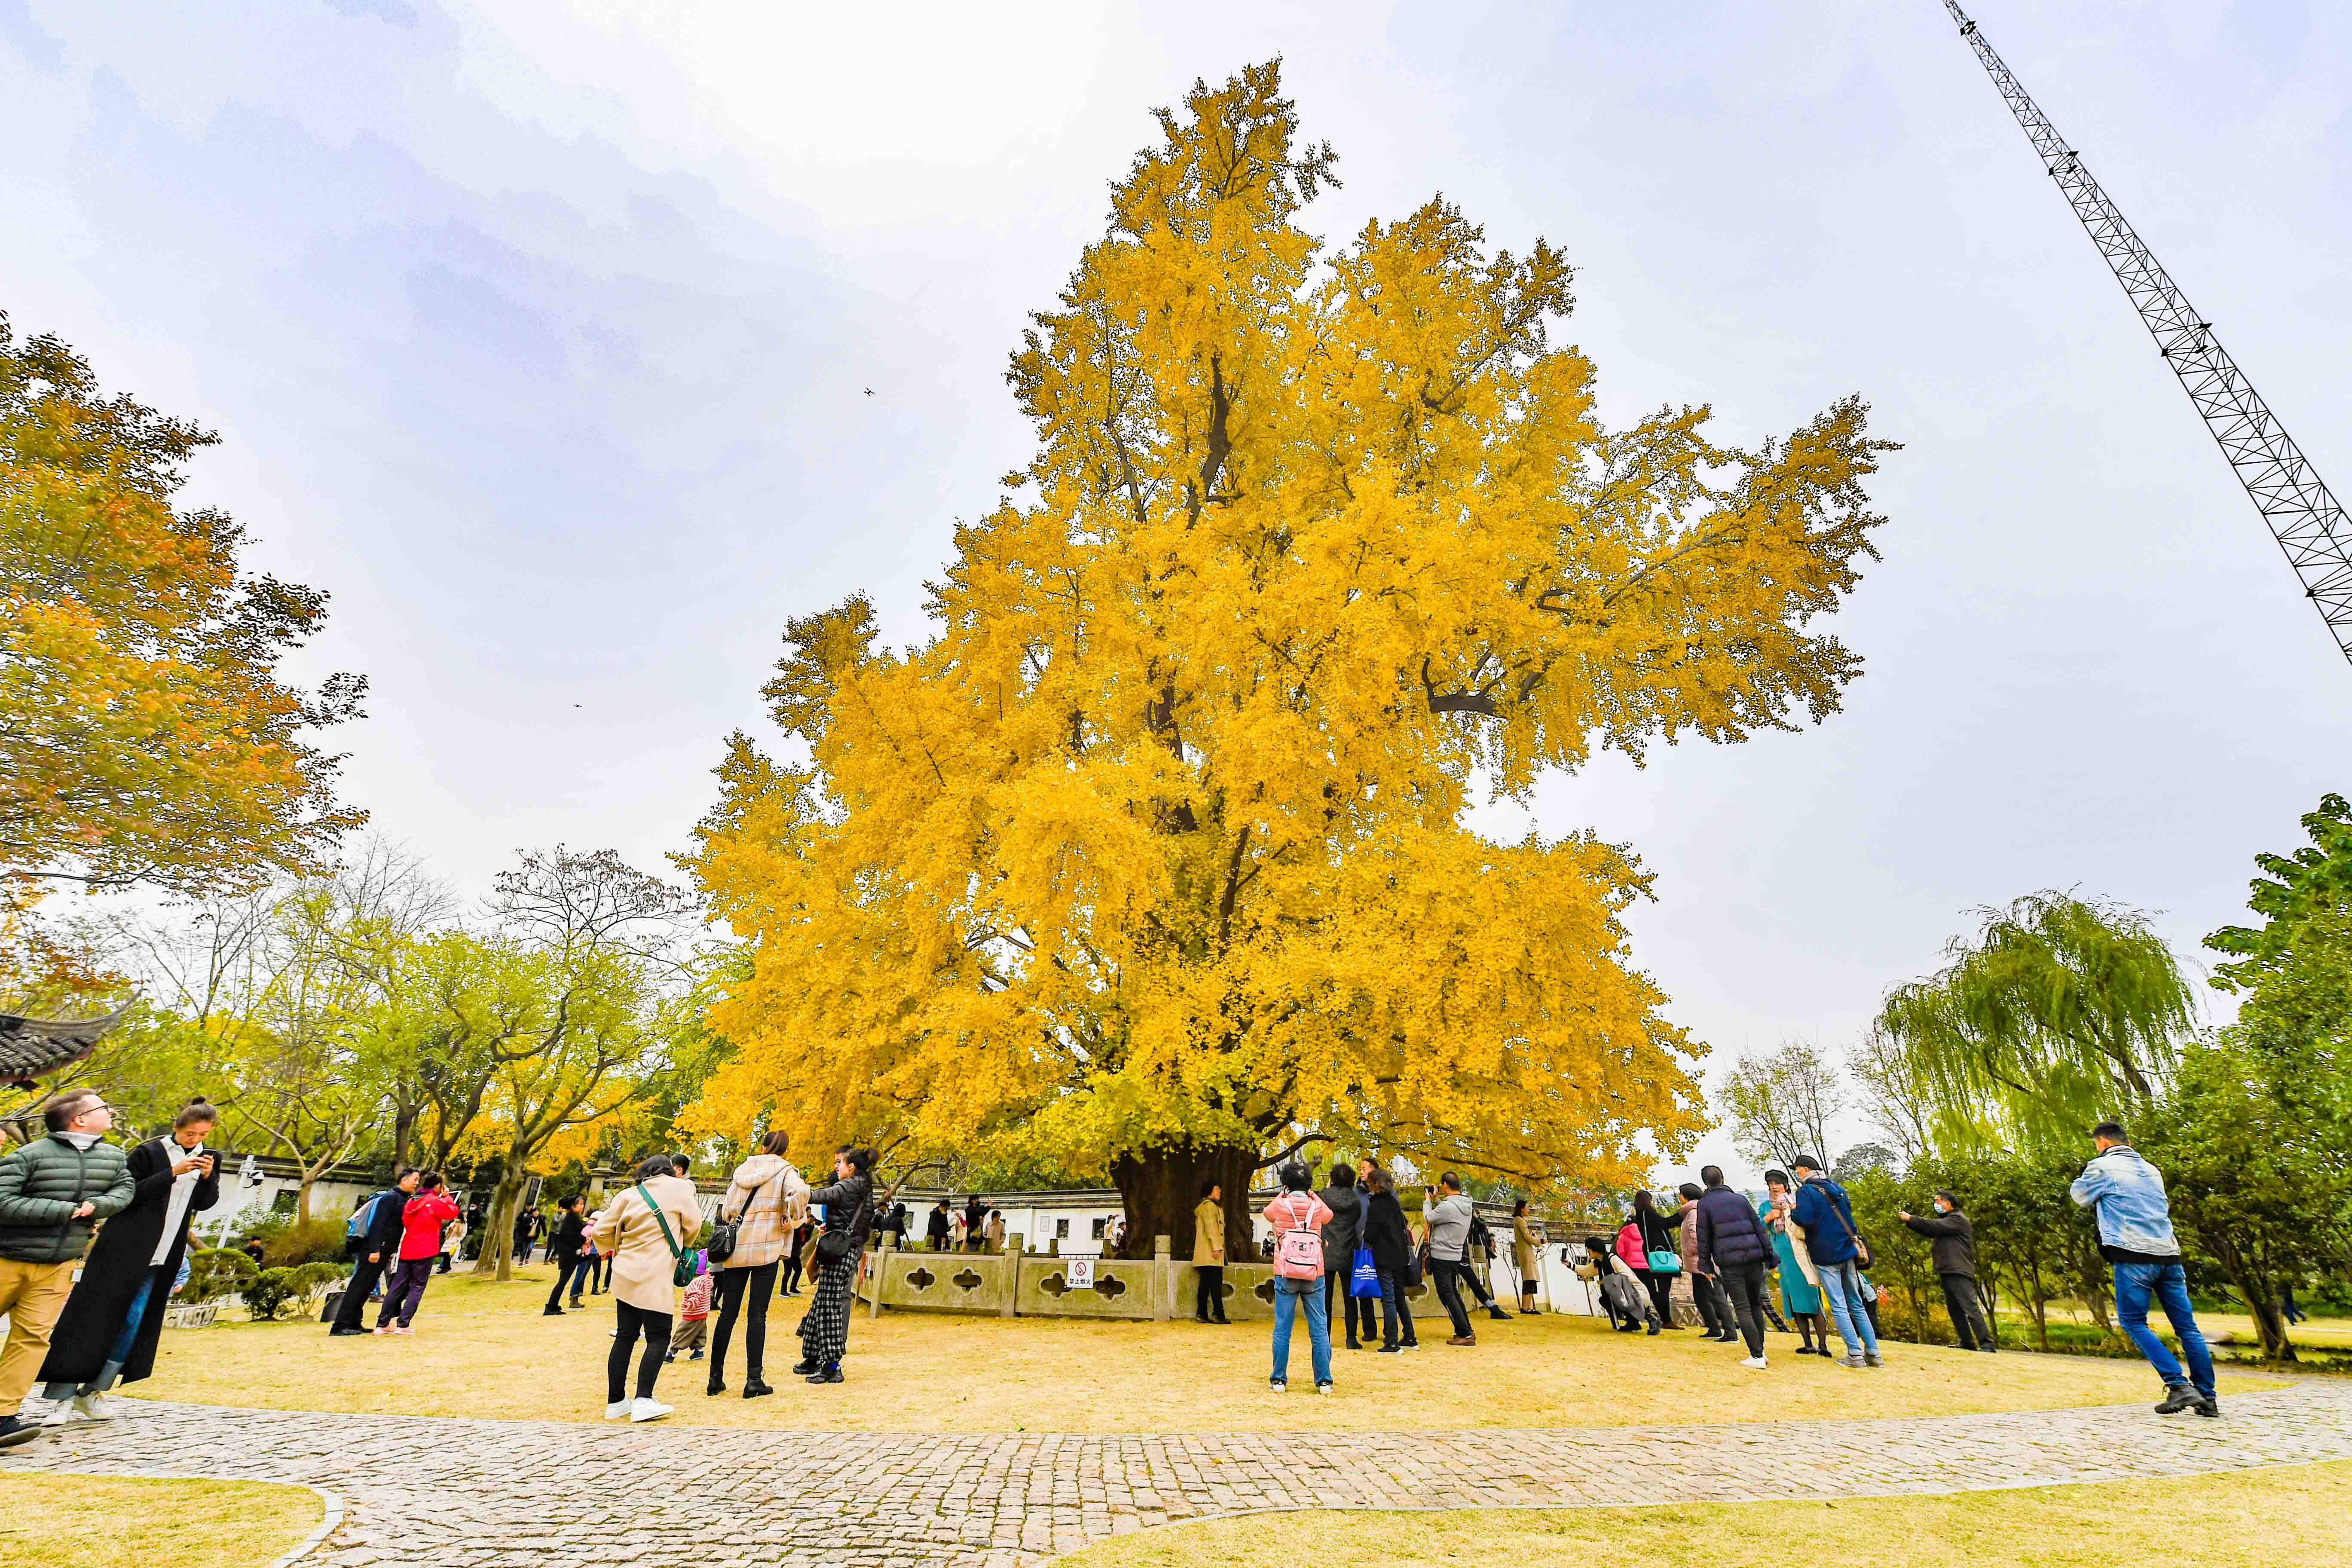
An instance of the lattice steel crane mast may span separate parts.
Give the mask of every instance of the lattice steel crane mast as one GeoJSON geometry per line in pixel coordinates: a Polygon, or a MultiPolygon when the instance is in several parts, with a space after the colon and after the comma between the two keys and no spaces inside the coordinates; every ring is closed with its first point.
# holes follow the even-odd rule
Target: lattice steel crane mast
{"type": "Polygon", "coordinates": [[[2263,515],[2344,655],[2352,660],[2352,527],[2343,508],[2131,226],[1955,0],[1943,2],[2126,293],[2243,486],[2263,515]]]}

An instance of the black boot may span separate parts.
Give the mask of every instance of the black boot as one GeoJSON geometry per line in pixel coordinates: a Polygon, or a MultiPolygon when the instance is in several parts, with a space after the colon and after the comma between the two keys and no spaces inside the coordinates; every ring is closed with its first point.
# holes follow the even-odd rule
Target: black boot
{"type": "Polygon", "coordinates": [[[2202,1396],[2188,1383],[2179,1383],[2168,1385],[2167,1397],[2154,1407],[2158,1415],[2171,1415],[2194,1408],[2202,1403],[2202,1396]]]}
{"type": "Polygon", "coordinates": [[[773,1393],[772,1388],[764,1383],[760,1374],[755,1373],[749,1375],[743,1387],[741,1396],[747,1400],[768,1395],[773,1393]]]}
{"type": "Polygon", "coordinates": [[[804,1356],[802,1360],[794,1364],[791,1370],[792,1374],[804,1377],[818,1371],[818,1366],[812,1358],[804,1356]]]}
{"type": "Polygon", "coordinates": [[[844,1381],[844,1374],[837,1364],[806,1375],[805,1382],[814,1384],[839,1384],[844,1381]]]}

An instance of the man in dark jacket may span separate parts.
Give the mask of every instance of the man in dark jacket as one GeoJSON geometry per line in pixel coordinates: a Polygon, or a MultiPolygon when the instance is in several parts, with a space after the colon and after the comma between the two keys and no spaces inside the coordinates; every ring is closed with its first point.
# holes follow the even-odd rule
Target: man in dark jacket
{"type": "Polygon", "coordinates": [[[1883,1366],[1878,1340],[1862,1290],[1862,1247],[1853,1221],[1851,1205],[1842,1186],[1828,1178],[1818,1161],[1801,1154],[1790,1163],[1799,1185],[1791,1219],[1804,1229],[1808,1251],[1816,1267],[1826,1303],[1847,1352],[1840,1363],[1849,1369],[1883,1366]]]}
{"type": "Polygon", "coordinates": [[[344,1285],[331,1331],[331,1337],[359,1335],[370,1332],[362,1321],[369,1299],[388,1267],[395,1262],[403,1233],[402,1215],[406,1200],[415,1194],[422,1173],[411,1167],[400,1170],[394,1185],[368,1198],[368,1224],[352,1255],[353,1273],[344,1285]]]}
{"type": "Polygon", "coordinates": [[[940,1252],[947,1249],[950,1227],[950,1198],[942,1196],[929,1213],[927,1223],[927,1239],[930,1252],[940,1252]]]}
{"type": "Polygon", "coordinates": [[[95,1090],[81,1088],[54,1096],[42,1109],[47,1135],[0,1157],[0,1310],[9,1317],[10,1330],[0,1360],[0,1449],[37,1438],[42,1427],[17,1414],[48,1352],[52,1331],[72,1289],[74,1268],[89,1247],[96,1224],[129,1205],[136,1193],[123,1150],[103,1141],[112,1123],[112,1111],[95,1090]]]}
{"type": "Polygon", "coordinates": [[[1992,1352],[1998,1347],[1980,1302],[1974,1262],[1972,1222],[1959,1210],[1955,1194],[1940,1190],[1933,1195],[1935,1216],[1916,1216],[1903,1211],[1897,1215],[1911,1231],[1931,1239],[1931,1262],[1942,1289],[1959,1349],[1992,1352]]]}
{"type": "Polygon", "coordinates": [[[586,1226],[583,1215],[584,1198],[575,1194],[559,1204],[559,1215],[547,1249],[547,1258],[556,1268],[555,1280],[546,1304],[544,1315],[563,1315],[560,1301],[568,1284],[572,1292],[570,1305],[575,1309],[584,1306],[580,1293],[583,1273],[582,1255],[586,1226]]]}
{"type": "Polygon", "coordinates": [[[1318,1194],[1333,1216],[1322,1228],[1325,1265],[1327,1322],[1337,1321],[1344,1326],[1346,1348],[1357,1349],[1378,1333],[1373,1304],[1378,1298],[1350,1294],[1355,1252],[1362,1237],[1363,1195],[1357,1188],[1354,1169],[1343,1160],[1331,1165],[1328,1185],[1318,1194]],[[1335,1305],[1342,1316],[1332,1316],[1335,1305]]]}
{"type": "Polygon", "coordinates": [[[1705,1189],[1697,1200],[1696,1250],[1699,1267],[1712,1271],[1735,1316],[1748,1354],[1740,1364],[1752,1370],[1765,1369],[1763,1280],[1768,1265],[1777,1258],[1770,1239],[1750,1201],[1727,1185],[1720,1167],[1709,1164],[1700,1172],[1705,1189]]]}

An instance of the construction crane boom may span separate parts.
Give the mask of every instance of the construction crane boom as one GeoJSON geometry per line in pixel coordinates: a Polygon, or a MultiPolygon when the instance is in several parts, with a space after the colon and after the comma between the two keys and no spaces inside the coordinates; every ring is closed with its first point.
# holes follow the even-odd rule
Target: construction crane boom
{"type": "Polygon", "coordinates": [[[2147,246],[1956,0],[1943,2],[2129,299],[2280,545],[2346,658],[2352,659],[2352,528],[2344,509],[2147,246]]]}

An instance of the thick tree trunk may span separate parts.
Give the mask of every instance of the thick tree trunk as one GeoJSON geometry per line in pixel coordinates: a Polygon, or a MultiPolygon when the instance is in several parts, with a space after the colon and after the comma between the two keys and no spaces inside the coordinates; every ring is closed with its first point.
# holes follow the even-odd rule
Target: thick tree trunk
{"type": "Polygon", "coordinates": [[[494,1193],[489,1215],[486,1222],[488,1227],[478,1254],[474,1272],[478,1274],[494,1273],[500,1282],[512,1279],[512,1236],[515,1216],[530,1177],[520,1160],[510,1157],[505,1163],[494,1193]]]}
{"type": "Polygon", "coordinates": [[[1121,1194],[1127,1226],[1121,1256],[1147,1259],[1153,1255],[1154,1237],[1170,1236],[1174,1258],[1190,1260],[1195,1243],[1194,1210],[1201,1200],[1202,1184],[1214,1181],[1221,1189],[1225,1223],[1225,1255],[1229,1263],[1254,1258],[1248,1190],[1257,1162],[1256,1150],[1244,1146],[1205,1146],[1189,1143],[1154,1147],[1121,1155],[1111,1164],[1112,1180],[1121,1194]]]}

